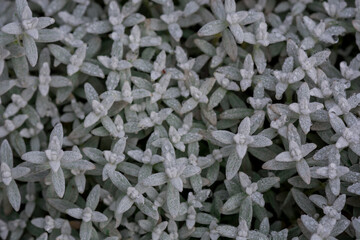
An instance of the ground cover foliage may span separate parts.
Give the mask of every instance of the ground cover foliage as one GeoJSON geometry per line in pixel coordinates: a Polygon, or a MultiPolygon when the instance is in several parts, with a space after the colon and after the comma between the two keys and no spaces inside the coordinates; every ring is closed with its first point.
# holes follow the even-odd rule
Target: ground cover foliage
{"type": "Polygon", "coordinates": [[[360,239],[360,53],[360,1],[330,0],[241,0],[15,0],[0,0],[0,238],[15,240],[22,239],[55,240],[178,239],[265,239],[283,240],[288,239],[360,239]]]}

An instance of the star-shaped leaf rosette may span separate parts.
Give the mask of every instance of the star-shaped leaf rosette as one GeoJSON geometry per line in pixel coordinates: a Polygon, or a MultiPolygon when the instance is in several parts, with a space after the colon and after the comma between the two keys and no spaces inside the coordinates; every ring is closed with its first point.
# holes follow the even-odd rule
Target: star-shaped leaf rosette
{"type": "Polygon", "coordinates": [[[302,144],[301,141],[300,136],[297,130],[294,125],[290,124],[288,126],[288,130],[287,134],[288,138],[288,146],[289,151],[285,151],[277,155],[274,159],[267,162],[263,165],[263,169],[276,170],[282,170],[296,168],[299,175],[305,183],[310,184],[311,179],[310,168],[305,157],[313,151],[316,147],[315,143],[310,143],[302,144]]]}
{"type": "Polygon", "coordinates": [[[211,134],[214,139],[218,141],[222,144],[230,146],[229,150],[230,154],[227,161],[226,166],[226,178],[229,180],[233,178],[237,173],[241,167],[242,161],[246,153],[248,148],[260,148],[270,146],[272,143],[272,141],[266,137],[261,135],[251,135],[250,132],[251,125],[250,118],[246,117],[242,121],[239,125],[237,134],[227,131],[222,130],[212,131],[211,134]]]}
{"type": "Polygon", "coordinates": [[[52,131],[50,135],[48,149],[44,151],[33,151],[25,153],[22,157],[23,160],[29,162],[27,163],[42,165],[44,170],[50,170],[49,176],[51,177],[51,183],[56,193],[59,197],[63,197],[65,190],[65,178],[63,168],[72,168],[67,165],[72,163],[70,162],[81,160],[82,156],[80,152],[74,151],[62,151],[63,139],[63,128],[61,124],[57,124],[52,131]]]}

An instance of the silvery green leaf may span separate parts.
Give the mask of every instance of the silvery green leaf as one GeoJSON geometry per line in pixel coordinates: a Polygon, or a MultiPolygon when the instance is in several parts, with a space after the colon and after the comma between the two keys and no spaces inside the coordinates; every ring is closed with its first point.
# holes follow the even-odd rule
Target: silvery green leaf
{"type": "Polygon", "coordinates": [[[86,207],[88,207],[92,209],[92,210],[96,210],[95,209],[98,204],[100,196],[100,191],[101,189],[99,185],[95,185],[97,186],[93,187],[88,196],[86,200],[86,207]]]}
{"type": "MultiPolygon", "coordinates": [[[[0,96],[1,96],[7,92],[13,87],[15,86],[17,82],[14,80],[5,80],[0,82],[0,96]]],[[[1,70],[0,72],[2,72],[1,70]]]]}
{"type": "Polygon", "coordinates": [[[37,62],[38,58],[38,56],[37,47],[35,42],[33,38],[27,35],[24,35],[23,40],[24,47],[25,49],[25,53],[29,62],[31,66],[35,66],[37,62]]]}
{"type": "Polygon", "coordinates": [[[332,52],[328,49],[325,50],[317,53],[313,54],[310,59],[314,62],[314,66],[318,66],[322,64],[327,60],[328,60],[329,57],[331,53],[332,52]]]}
{"type": "Polygon", "coordinates": [[[127,188],[131,186],[131,185],[124,175],[119,172],[115,171],[114,173],[109,175],[111,180],[113,183],[120,191],[125,192],[127,191],[127,188]]]}
{"type": "Polygon", "coordinates": [[[252,109],[244,108],[235,108],[227,110],[226,110],[220,114],[220,119],[242,119],[248,116],[252,116],[250,115],[254,112],[253,111],[252,109]]]}
{"type": "Polygon", "coordinates": [[[297,188],[304,189],[310,189],[315,187],[319,185],[319,181],[315,179],[312,179],[310,183],[310,184],[305,183],[301,178],[300,176],[296,176],[289,179],[288,178],[288,182],[292,185],[297,188]]]}
{"type": "Polygon", "coordinates": [[[219,225],[216,229],[218,233],[222,236],[229,238],[234,238],[232,239],[236,238],[237,228],[233,226],[229,225],[219,225]]]}
{"type": "Polygon", "coordinates": [[[138,122],[129,122],[124,124],[124,128],[125,132],[130,133],[136,133],[142,130],[138,125],[138,122]]]}
{"type": "Polygon", "coordinates": [[[299,190],[295,188],[292,188],[291,191],[293,197],[298,206],[307,214],[311,216],[313,216],[316,212],[316,210],[314,206],[307,196],[302,192],[299,190]]]}
{"type": "Polygon", "coordinates": [[[52,182],[55,190],[58,196],[62,198],[65,192],[65,179],[63,171],[61,167],[56,172],[52,171],[51,174],[52,182]]]}
{"type": "Polygon", "coordinates": [[[174,39],[178,42],[182,36],[183,34],[183,32],[180,27],[179,24],[175,23],[173,23],[168,25],[169,32],[174,39]]]}
{"type": "Polygon", "coordinates": [[[178,190],[171,184],[168,184],[167,187],[167,206],[172,217],[176,217],[178,214],[180,206],[180,198],[178,190]]]}
{"type": "Polygon", "coordinates": [[[63,40],[64,36],[62,32],[60,30],[56,29],[43,29],[39,30],[39,36],[36,42],[44,43],[55,42],[62,40],[63,40]]]}
{"type": "Polygon", "coordinates": [[[135,68],[141,71],[146,72],[151,72],[152,68],[152,64],[149,62],[142,59],[137,59],[132,63],[135,68]]]}
{"type": "Polygon", "coordinates": [[[356,183],[352,185],[350,185],[347,189],[348,191],[355,194],[360,195],[360,184],[356,183]]]}
{"type": "Polygon", "coordinates": [[[234,142],[233,137],[234,139],[235,134],[231,132],[222,130],[218,130],[220,131],[215,131],[211,132],[211,134],[216,140],[225,144],[233,144],[234,142]]]}
{"type": "Polygon", "coordinates": [[[146,186],[159,186],[165,184],[167,181],[167,177],[165,173],[156,173],[152,175],[151,175],[145,179],[144,178],[143,184],[146,186]]]}
{"type": "Polygon", "coordinates": [[[123,163],[119,164],[119,170],[126,173],[126,174],[130,176],[137,177],[139,174],[140,167],[137,165],[132,163],[126,162],[121,162],[123,163]]]}
{"type": "Polygon", "coordinates": [[[10,146],[7,140],[5,139],[2,143],[0,149],[0,162],[5,163],[11,168],[13,167],[13,154],[10,146]]]}
{"type": "Polygon", "coordinates": [[[241,205],[242,202],[245,198],[246,197],[245,194],[241,193],[239,193],[232,196],[226,201],[222,207],[221,211],[224,215],[225,214],[232,212],[234,210],[238,209],[241,205]]]}
{"type": "Polygon", "coordinates": [[[61,47],[58,45],[53,44],[49,44],[48,47],[52,55],[60,62],[64,64],[69,64],[70,59],[71,55],[66,49],[61,47]]]}
{"type": "Polygon", "coordinates": [[[258,181],[257,183],[258,187],[258,191],[261,192],[266,192],[268,190],[280,181],[280,178],[276,177],[266,177],[268,178],[263,178],[258,181]]]}
{"type": "MultiPolygon", "coordinates": [[[[91,134],[95,135],[93,136],[105,137],[111,135],[109,129],[108,131],[105,127],[101,126],[101,127],[96,128],[92,130],[91,129],[91,134]]],[[[105,125],[105,126],[110,128],[111,126],[110,127],[106,125],[108,123],[103,120],[108,119],[106,118],[102,118],[101,121],[102,119],[102,124],[105,125]]],[[[112,132],[115,133],[115,137],[116,135],[116,131],[112,131],[112,132]]],[[[112,129],[115,130],[115,129],[116,128],[112,129]]]]}
{"type": "Polygon", "coordinates": [[[93,23],[90,24],[87,28],[87,32],[95,34],[103,34],[111,31],[112,29],[112,27],[109,21],[103,20],[105,21],[97,21],[93,23]]]}
{"type": "Polygon", "coordinates": [[[311,217],[307,215],[302,215],[301,218],[301,220],[304,225],[307,229],[308,230],[312,232],[316,232],[316,229],[318,225],[317,221],[311,217]]]}
{"type": "Polygon", "coordinates": [[[16,128],[20,127],[28,118],[28,116],[24,114],[20,114],[20,115],[15,116],[12,120],[13,123],[16,128]]]}
{"type": "Polygon", "coordinates": [[[17,77],[21,79],[26,79],[24,78],[28,75],[29,71],[28,61],[26,60],[25,56],[19,56],[21,57],[12,58],[11,60],[14,67],[14,70],[17,77]]]}
{"type": "Polygon", "coordinates": [[[129,210],[132,205],[134,204],[134,201],[132,200],[127,196],[123,197],[125,198],[122,198],[118,206],[117,207],[116,211],[119,213],[123,213],[129,210]]]}
{"type": "Polygon", "coordinates": [[[136,86],[141,89],[145,89],[149,91],[151,91],[153,89],[151,84],[148,80],[138,77],[132,76],[131,79],[132,83],[136,86]]]}
{"type": "Polygon", "coordinates": [[[194,109],[198,104],[198,103],[195,99],[191,98],[190,98],[184,102],[180,111],[182,112],[180,113],[184,113],[183,114],[188,112],[194,109]]]}
{"type": "Polygon", "coordinates": [[[249,147],[258,148],[266,147],[272,145],[272,141],[266,137],[258,135],[257,136],[253,136],[254,142],[249,144],[249,147]]]}
{"type": "Polygon", "coordinates": [[[98,94],[97,92],[91,84],[87,83],[86,82],[84,86],[86,97],[89,103],[91,103],[93,100],[100,101],[99,98],[98,94]]]}
{"type": "Polygon", "coordinates": [[[165,22],[159,19],[155,18],[149,18],[151,19],[147,19],[149,20],[149,24],[150,28],[156,31],[163,31],[167,29],[167,26],[165,22]]]}
{"type": "Polygon", "coordinates": [[[104,78],[105,77],[103,72],[99,66],[91,63],[89,62],[85,62],[81,65],[81,69],[80,70],[84,73],[88,75],[97,77],[102,78],[104,78]]]}
{"type": "MultiPolygon", "coordinates": [[[[227,180],[231,180],[236,175],[239,170],[242,163],[242,157],[241,159],[237,150],[233,149],[230,154],[226,164],[226,178],[227,180]]],[[[245,153],[244,154],[245,156],[245,153]]]]}
{"type": "Polygon", "coordinates": [[[194,42],[198,48],[206,54],[210,56],[215,56],[216,54],[216,50],[214,46],[208,42],[204,40],[200,39],[195,39],[194,42]]]}
{"type": "Polygon", "coordinates": [[[240,208],[239,213],[240,211],[239,218],[240,219],[245,220],[248,226],[249,224],[250,226],[253,216],[253,212],[252,201],[250,197],[246,197],[242,202],[240,208]]]}
{"type": "Polygon", "coordinates": [[[52,88],[53,87],[58,88],[67,87],[72,85],[72,82],[67,78],[60,76],[52,76],[52,80],[50,84],[52,88]]]}
{"type": "Polygon", "coordinates": [[[18,35],[22,33],[22,31],[21,24],[17,22],[11,22],[13,23],[9,23],[5,25],[1,28],[1,32],[2,31],[5,33],[14,35],[18,35]]]}
{"type": "Polygon", "coordinates": [[[211,22],[210,22],[206,24],[198,31],[198,35],[202,37],[203,36],[210,36],[215,35],[223,31],[227,26],[225,21],[221,20],[216,20],[211,22]]]}
{"type": "Polygon", "coordinates": [[[92,223],[90,222],[82,222],[80,228],[80,239],[83,240],[90,240],[92,235],[92,228],[93,230],[92,223]]]}
{"type": "Polygon", "coordinates": [[[82,149],[84,150],[83,151],[86,156],[97,163],[101,163],[105,164],[106,162],[103,156],[103,155],[102,151],[95,148],[90,148],[86,147],[82,149]]]}
{"type": "Polygon", "coordinates": [[[31,151],[33,152],[28,152],[24,154],[23,154],[21,158],[26,161],[37,164],[45,163],[47,160],[47,158],[44,152],[36,151],[31,151]]]}
{"type": "Polygon", "coordinates": [[[92,170],[96,168],[95,165],[90,162],[86,160],[73,160],[75,161],[65,162],[63,163],[63,167],[72,170],[70,169],[87,170],[92,170]]]}
{"type": "Polygon", "coordinates": [[[306,50],[310,49],[314,47],[316,43],[314,39],[312,37],[308,37],[304,39],[301,43],[301,48],[305,50],[306,50]]]}
{"type": "Polygon", "coordinates": [[[188,178],[195,175],[200,173],[201,172],[201,168],[200,168],[196,166],[188,165],[184,170],[182,174],[183,179],[184,178],[188,178]]]}
{"type": "Polygon", "coordinates": [[[175,50],[176,58],[177,62],[179,63],[183,63],[188,61],[189,60],[187,56],[187,54],[183,48],[179,46],[177,46],[175,50]]]}
{"type": "Polygon", "coordinates": [[[48,3],[44,9],[45,13],[47,16],[51,16],[55,13],[59,11],[64,7],[67,2],[64,0],[60,0],[55,2],[50,2],[49,5],[48,3]]]}
{"type": "Polygon", "coordinates": [[[144,15],[137,13],[136,13],[129,15],[124,21],[124,23],[123,21],[124,26],[129,27],[136,25],[142,22],[146,19],[144,15]]]}
{"type": "Polygon", "coordinates": [[[63,127],[61,123],[57,123],[51,132],[50,135],[50,139],[52,139],[56,136],[59,141],[59,145],[61,146],[63,142],[63,127]]]}
{"type": "Polygon", "coordinates": [[[152,96],[151,95],[151,92],[144,89],[136,89],[132,91],[133,98],[136,99],[142,99],[148,97],[152,96]]]}
{"type": "Polygon", "coordinates": [[[184,9],[184,12],[183,13],[185,17],[187,17],[193,14],[197,11],[198,11],[200,7],[199,4],[194,1],[191,1],[187,3],[184,9]]]}
{"type": "Polygon", "coordinates": [[[202,136],[200,134],[196,133],[188,133],[182,136],[182,142],[186,143],[184,144],[189,144],[191,143],[200,141],[202,138],[202,136]]]}
{"type": "Polygon", "coordinates": [[[276,156],[276,154],[274,152],[267,148],[259,148],[261,149],[253,148],[249,148],[248,150],[251,155],[252,155],[260,160],[265,162],[275,158],[276,156]]]}
{"type": "Polygon", "coordinates": [[[264,163],[262,167],[265,169],[272,170],[284,170],[293,168],[297,165],[293,162],[281,162],[277,161],[274,159],[275,160],[266,161],[268,162],[264,163]]]}
{"type": "MultiPolygon", "coordinates": [[[[236,40],[238,42],[236,43],[242,44],[244,41],[245,35],[243,30],[241,26],[239,25],[241,24],[231,24],[229,27],[231,31],[231,32],[236,40]]],[[[249,38],[246,38],[247,42],[249,42],[249,38]]]]}
{"type": "Polygon", "coordinates": [[[222,100],[225,96],[227,92],[224,88],[218,88],[211,96],[209,100],[208,107],[210,109],[212,109],[218,105],[222,100]]]}
{"type": "Polygon", "coordinates": [[[340,219],[334,227],[331,232],[331,236],[332,235],[336,236],[344,232],[348,227],[350,223],[351,222],[347,219],[340,219]]]}
{"type": "Polygon", "coordinates": [[[18,166],[16,167],[11,170],[11,174],[13,179],[17,179],[22,177],[28,174],[31,170],[29,168],[25,167],[18,166]]]}
{"type": "Polygon", "coordinates": [[[9,185],[6,188],[6,193],[8,198],[11,205],[14,209],[15,211],[19,211],[21,202],[21,197],[17,184],[16,185],[15,181],[11,181],[9,185]]]}
{"type": "Polygon", "coordinates": [[[213,0],[215,1],[211,1],[210,4],[211,9],[214,14],[218,19],[225,20],[225,17],[226,13],[224,5],[222,1],[220,0],[213,0]]]}
{"type": "Polygon", "coordinates": [[[253,55],[254,61],[257,68],[259,72],[259,73],[263,73],[265,71],[266,65],[266,59],[264,53],[261,49],[260,47],[256,47],[258,48],[254,48],[253,55]]]}
{"type": "Polygon", "coordinates": [[[234,61],[237,59],[238,53],[237,44],[234,37],[230,31],[226,29],[223,32],[223,45],[226,52],[233,61],[234,61]]]}
{"type": "Polygon", "coordinates": [[[138,207],[142,213],[148,216],[153,219],[157,220],[159,219],[159,215],[158,211],[153,208],[153,204],[147,199],[145,199],[145,203],[143,204],[137,204],[138,207]]]}
{"type": "Polygon", "coordinates": [[[2,32],[0,34],[0,42],[3,46],[4,45],[8,44],[14,41],[15,40],[15,36],[14,35],[10,35],[2,32]]]}

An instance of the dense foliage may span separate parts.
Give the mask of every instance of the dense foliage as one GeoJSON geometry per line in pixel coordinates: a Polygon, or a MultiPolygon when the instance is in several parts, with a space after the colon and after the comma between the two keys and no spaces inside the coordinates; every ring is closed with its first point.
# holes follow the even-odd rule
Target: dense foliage
{"type": "Polygon", "coordinates": [[[360,1],[330,0],[127,0],[0,0],[0,238],[13,240],[24,239],[84,240],[149,239],[234,239],[238,240],[335,239],[360,239],[360,1]]]}

